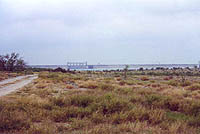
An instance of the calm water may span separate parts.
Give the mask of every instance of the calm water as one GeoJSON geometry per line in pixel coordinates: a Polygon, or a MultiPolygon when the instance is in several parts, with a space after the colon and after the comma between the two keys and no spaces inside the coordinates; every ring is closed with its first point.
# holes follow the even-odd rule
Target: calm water
{"type": "MultiPolygon", "coordinates": [[[[193,68],[198,65],[196,64],[144,64],[142,65],[129,65],[129,69],[140,69],[138,68],[150,69],[154,68],[154,69],[158,67],[169,68],[175,68],[173,67],[180,68],[187,68],[185,67],[193,68]]],[[[124,69],[126,65],[92,65],[95,67],[92,69],[76,69],[77,70],[81,70],[79,71],[86,70],[96,71],[109,70],[115,70],[119,69],[120,70],[124,69]]],[[[60,67],[66,69],[67,69],[69,68],[65,65],[33,65],[30,67],[43,68],[47,68],[54,69],[60,67]]],[[[70,69],[73,70],[74,70],[74,69],[70,69]]]]}

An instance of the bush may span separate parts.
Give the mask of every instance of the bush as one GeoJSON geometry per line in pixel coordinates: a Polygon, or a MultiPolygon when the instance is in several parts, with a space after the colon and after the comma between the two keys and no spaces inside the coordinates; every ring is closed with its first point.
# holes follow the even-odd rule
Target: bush
{"type": "Polygon", "coordinates": [[[101,98],[101,100],[100,105],[98,110],[102,112],[104,114],[120,113],[121,111],[125,111],[131,108],[132,105],[127,101],[121,98],[116,97],[112,96],[111,96],[108,94],[107,94],[101,98]]]}
{"type": "Polygon", "coordinates": [[[71,97],[70,96],[70,101],[71,105],[82,107],[86,107],[91,104],[94,100],[95,98],[93,96],[85,95],[76,95],[71,97]]]}
{"type": "Polygon", "coordinates": [[[160,102],[162,100],[162,96],[154,94],[150,94],[152,95],[145,95],[146,101],[145,99],[145,103],[147,103],[147,105],[151,105],[155,102],[160,102]]]}

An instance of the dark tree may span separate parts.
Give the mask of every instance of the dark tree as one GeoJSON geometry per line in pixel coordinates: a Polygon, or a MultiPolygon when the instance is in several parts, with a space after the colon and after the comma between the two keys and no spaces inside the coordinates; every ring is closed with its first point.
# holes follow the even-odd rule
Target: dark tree
{"type": "Polygon", "coordinates": [[[0,56],[0,71],[2,71],[6,70],[6,60],[5,56],[1,55],[0,56]]]}
{"type": "Polygon", "coordinates": [[[20,55],[16,53],[12,53],[9,55],[10,54],[4,55],[0,55],[0,70],[3,71],[23,71],[25,69],[26,65],[26,64],[23,59],[18,56],[20,55]]]}

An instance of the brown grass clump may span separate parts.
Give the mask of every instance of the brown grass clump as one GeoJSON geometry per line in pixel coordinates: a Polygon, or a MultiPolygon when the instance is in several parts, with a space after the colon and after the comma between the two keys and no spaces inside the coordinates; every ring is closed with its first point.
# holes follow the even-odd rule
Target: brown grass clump
{"type": "Polygon", "coordinates": [[[66,87],[68,89],[72,89],[75,88],[71,85],[67,84],[66,87]]]}
{"type": "Polygon", "coordinates": [[[145,77],[141,77],[141,80],[144,81],[149,81],[149,78],[144,76],[145,77]]]}
{"type": "Polygon", "coordinates": [[[173,76],[167,76],[169,77],[164,77],[164,79],[162,79],[168,81],[173,79],[173,76]]]}
{"type": "Polygon", "coordinates": [[[18,130],[21,130],[26,129],[30,127],[30,120],[27,119],[27,114],[23,113],[25,112],[19,111],[15,111],[17,110],[12,111],[10,108],[10,110],[6,109],[3,109],[0,113],[0,132],[16,130],[20,131],[18,130]]]}
{"type": "Polygon", "coordinates": [[[28,134],[45,134],[56,133],[56,127],[52,125],[52,122],[46,122],[44,123],[40,123],[31,125],[29,129],[28,130],[28,134]]]}
{"type": "Polygon", "coordinates": [[[186,89],[192,91],[200,90],[200,84],[194,84],[190,86],[186,89]]]}
{"type": "Polygon", "coordinates": [[[151,84],[152,87],[155,88],[161,87],[161,85],[159,84],[151,84]]]}
{"type": "Polygon", "coordinates": [[[111,91],[115,89],[115,86],[111,84],[101,83],[100,85],[99,83],[99,87],[101,90],[110,91],[111,91]]]}
{"type": "Polygon", "coordinates": [[[36,85],[36,88],[43,89],[47,87],[47,84],[43,83],[40,83],[36,85]]]}
{"type": "Polygon", "coordinates": [[[0,71],[0,81],[10,78],[15,77],[22,75],[25,75],[20,73],[16,73],[8,72],[0,71]]]}
{"type": "Polygon", "coordinates": [[[168,85],[177,87],[179,84],[179,82],[174,80],[170,80],[168,83],[168,85]]]}
{"type": "Polygon", "coordinates": [[[192,85],[193,84],[189,81],[184,81],[186,82],[182,82],[180,85],[184,87],[192,85]]]}
{"type": "Polygon", "coordinates": [[[96,82],[87,82],[85,83],[80,85],[79,87],[82,88],[95,89],[99,86],[98,85],[96,82]]]}
{"type": "Polygon", "coordinates": [[[124,85],[127,83],[123,80],[122,79],[119,83],[119,85],[123,86],[124,85]]]}

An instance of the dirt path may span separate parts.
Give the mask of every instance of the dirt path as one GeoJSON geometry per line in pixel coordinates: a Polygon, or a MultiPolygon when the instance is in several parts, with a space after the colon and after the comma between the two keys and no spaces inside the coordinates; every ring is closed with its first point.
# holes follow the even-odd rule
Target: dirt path
{"type": "Polygon", "coordinates": [[[3,96],[8,94],[16,90],[21,88],[30,83],[35,79],[39,78],[38,77],[37,75],[28,75],[26,76],[21,76],[14,78],[8,79],[0,82],[0,96],[3,96]]]}

